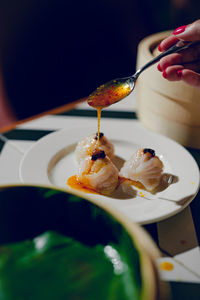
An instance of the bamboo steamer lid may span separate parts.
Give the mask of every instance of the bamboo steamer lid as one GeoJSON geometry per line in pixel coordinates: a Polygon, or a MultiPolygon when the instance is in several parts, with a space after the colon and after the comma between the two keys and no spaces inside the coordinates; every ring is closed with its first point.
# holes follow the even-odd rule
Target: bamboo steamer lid
{"type": "MultiPolygon", "coordinates": [[[[200,148],[200,89],[192,87],[181,81],[177,82],[170,82],[163,78],[160,72],[157,71],[157,63],[155,65],[149,68],[142,73],[138,79],[136,86],[137,92],[137,103],[136,107],[138,116],[142,123],[147,127],[152,130],[167,136],[175,140],[185,146],[196,148],[200,148]]],[[[172,31],[167,31],[148,36],[139,43],[137,61],[137,70],[154,57],[158,55],[157,47],[161,40],[170,35],[172,31]]]]}

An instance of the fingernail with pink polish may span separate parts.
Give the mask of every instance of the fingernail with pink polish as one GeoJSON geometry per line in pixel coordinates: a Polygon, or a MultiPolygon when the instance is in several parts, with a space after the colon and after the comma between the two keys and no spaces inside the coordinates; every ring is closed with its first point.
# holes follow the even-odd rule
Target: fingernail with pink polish
{"type": "Polygon", "coordinates": [[[164,70],[162,74],[162,75],[166,80],[167,76],[166,71],[164,70]]]}
{"type": "Polygon", "coordinates": [[[162,70],[160,64],[158,64],[157,67],[158,71],[162,72],[162,70]]]}
{"type": "Polygon", "coordinates": [[[182,77],[182,71],[184,70],[181,69],[177,71],[177,73],[178,77],[182,77]]]}
{"type": "Polygon", "coordinates": [[[162,52],[161,47],[159,43],[158,49],[161,53],[161,50],[162,52]]]}
{"type": "Polygon", "coordinates": [[[178,27],[178,28],[174,30],[173,35],[177,35],[183,33],[185,30],[187,26],[188,25],[183,25],[185,26],[178,27]]]}

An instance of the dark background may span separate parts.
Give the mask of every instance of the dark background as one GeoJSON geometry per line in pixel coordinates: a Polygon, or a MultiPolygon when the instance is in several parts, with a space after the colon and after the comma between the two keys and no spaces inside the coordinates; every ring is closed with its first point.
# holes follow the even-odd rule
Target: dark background
{"type": "Polygon", "coordinates": [[[1,68],[6,94],[19,119],[27,117],[76,100],[86,96],[101,84],[113,78],[126,76],[131,74],[135,71],[135,67],[138,43],[147,35],[161,31],[172,29],[189,23],[199,18],[200,0],[166,0],[162,1],[138,0],[87,0],[83,1],[67,0],[0,0],[0,54],[1,68]]]}

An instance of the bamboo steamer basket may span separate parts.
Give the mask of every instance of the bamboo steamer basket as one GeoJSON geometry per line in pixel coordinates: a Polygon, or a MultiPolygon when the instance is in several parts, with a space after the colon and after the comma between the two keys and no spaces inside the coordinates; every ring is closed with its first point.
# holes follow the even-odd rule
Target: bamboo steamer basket
{"type": "MultiPolygon", "coordinates": [[[[181,81],[177,82],[170,82],[163,78],[161,74],[157,69],[157,64],[144,71],[140,76],[136,85],[137,97],[136,109],[138,117],[143,124],[149,129],[169,137],[181,144],[185,146],[200,149],[200,89],[192,87],[181,81]]],[[[147,37],[140,42],[138,46],[137,65],[137,70],[150,60],[159,54],[157,50],[157,46],[163,39],[171,34],[171,31],[165,31],[147,37]]]]}

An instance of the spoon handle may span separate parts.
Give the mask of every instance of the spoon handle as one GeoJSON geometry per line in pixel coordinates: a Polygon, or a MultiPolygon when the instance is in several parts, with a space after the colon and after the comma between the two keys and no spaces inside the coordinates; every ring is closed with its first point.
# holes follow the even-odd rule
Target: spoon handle
{"type": "Polygon", "coordinates": [[[140,74],[142,72],[149,67],[157,62],[162,58],[170,54],[175,53],[181,52],[181,51],[186,49],[192,46],[194,46],[198,44],[200,44],[200,41],[191,42],[187,42],[179,41],[177,43],[164,52],[157,56],[153,59],[147,63],[136,72],[133,76],[135,78],[137,78],[140,74]]]}

